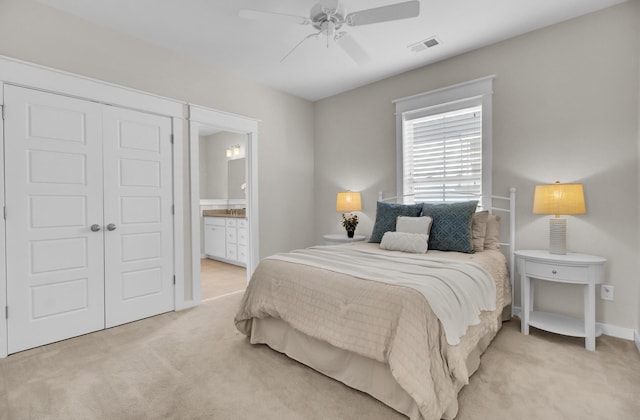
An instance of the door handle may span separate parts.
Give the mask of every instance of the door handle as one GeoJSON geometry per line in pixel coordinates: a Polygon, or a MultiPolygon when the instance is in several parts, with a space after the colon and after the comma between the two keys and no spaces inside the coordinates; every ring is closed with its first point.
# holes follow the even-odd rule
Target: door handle
{"type": "Polygon", "coordinates": [[[106,227],[108,231],[112,231],[116,230],[117,226],[115,224],[111,223],[106,226],[106,227]]]}
{"type": "Polygon", "coordinates": [[[92,232],[97,232],[101,230],[101,226],[97,224],[93,224],[90,228],[92,232]]]}

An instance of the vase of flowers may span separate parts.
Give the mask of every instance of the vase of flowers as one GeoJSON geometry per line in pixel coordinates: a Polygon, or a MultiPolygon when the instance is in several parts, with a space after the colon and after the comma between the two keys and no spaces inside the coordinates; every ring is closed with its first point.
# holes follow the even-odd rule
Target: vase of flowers
{"type": "Polygon", "coordinates": [[[358,216],[354,214],[351,214],[347,215],[343,214],[342,217],[342,226],[346,229],[348,238],[353,238],[354,236],[355,230],[359,221],[358,220],[358,216]]]}

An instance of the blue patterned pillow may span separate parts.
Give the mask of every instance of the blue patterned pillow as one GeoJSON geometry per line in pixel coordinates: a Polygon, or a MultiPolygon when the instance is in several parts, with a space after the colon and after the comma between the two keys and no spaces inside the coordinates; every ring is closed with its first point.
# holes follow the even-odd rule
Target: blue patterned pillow
{"type": "Polygon", "coordinates": [[[423,203],[423,215],[432,217],[433,221],[430,233],[428,247],[430,249],[446,251],[455,251],[467,253],[473,253],[472,232],[472,217],[475,212],[478,201],[470,201],[446,204],[441,204],[423,203]]]}
{"type": "Polygon", "coordinates": [[[409,205],[394,203],[377,202],[376,219],[371,237],[369,242],[380,243],[384,233],[391,231],[391,232],[395,232],[396,228],[396,220],[398,216],[402,216],[419,217],[422,210],[422,205],[420,204],[409,205]]]}

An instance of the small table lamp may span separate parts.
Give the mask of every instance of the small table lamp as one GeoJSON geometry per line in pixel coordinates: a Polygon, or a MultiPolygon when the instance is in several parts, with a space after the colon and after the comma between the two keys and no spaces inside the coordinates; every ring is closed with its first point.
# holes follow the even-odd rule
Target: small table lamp
{"type": "Polygon", "coordinates": [[[336,206],[336,211],[343,213],[343,219],[342,223],[347,232],[347,236],[351,239],[354,235],[355,229],[358,223],[358,219],[356,215],[351,215],[347,217],[344,213],[362,210],[361,197],[359,192],[346,191],[337,193],[336,206]]]}
{"type": "Polygon", "coordinates": [[[559,181],[554,184],[542,185],[537,185],[535,189],[533,209],[533,214],[554,214],[556,218],[550,218],[550,241],[549,252],[553,254],[566,254],[566,219],[560,218],[561,213],[563,215],[586,214],[586,210],[585,206],[583,188],[582,184],[561,184],[559,181]]]}

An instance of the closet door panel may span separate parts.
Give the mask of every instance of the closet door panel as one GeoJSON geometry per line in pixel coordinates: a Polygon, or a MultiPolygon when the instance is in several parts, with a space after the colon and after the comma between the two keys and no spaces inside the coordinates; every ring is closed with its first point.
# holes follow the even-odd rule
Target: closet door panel
{"type": "Polygon", "coordinates": [[[5,152],[7,227],[7,295],[9,304],[8,331],[9,354],[104,328],[104,247],[102,231],[91,231],[91,225],[102,226],[103,214],[102,183],[102,145],[101,106],[95,103],[13,86],[6,86],[4,91],[6,108],[5,123],[5,152]]]}
{"type": "Polygon", "coordinates": [[[113,230],[105,231],[105,264],[106,326],[110,327],[172,310],[174,299],[173,276],[173,219],[171,209],[172,203],[171,122],[169,118],[113,107],[104,107],[104,144],[105,225],[112,225],[113,230]]]}

